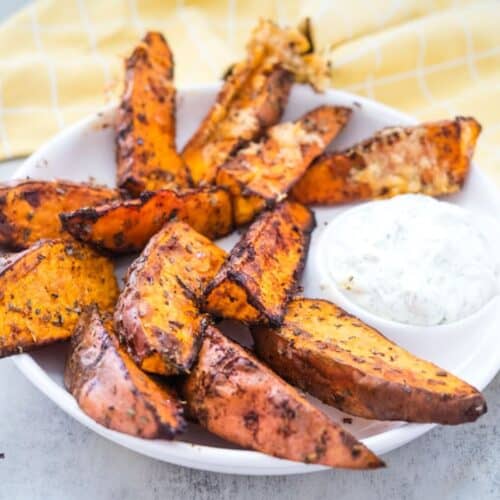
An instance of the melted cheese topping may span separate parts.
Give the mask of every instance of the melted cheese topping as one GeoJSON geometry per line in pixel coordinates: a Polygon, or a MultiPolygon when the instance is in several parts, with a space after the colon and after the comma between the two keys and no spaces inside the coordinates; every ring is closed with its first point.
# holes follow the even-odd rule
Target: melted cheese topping
{"type": "Polygon", "coordinates": [[[450,181],[448,174],[448,168],[443,168],[442,161],[438,162],[436,154],[432,150],[432,143],[425,143],[426,131],[422,128],[417,128],[406,130],[397,127],[384,129],[377,134],[377,141],[370,142],[369,146],[364,145],[353,148],[350,152],[362,155],[367,163],[366,167],[360,170],[353,168],[350,173],[351,180],[357,183],[365,183],[370,186],[375,196],[391,196],[406,192],[427,194],[431,195],[437,193],[441,194],[454,192],[458,190],[458,186],[450,181]],[[432,181],[427,184],[422,181],[422,175],[425,171],[432,181]],[[391,141],[391,137],[395,137],[394,142],[391,141]]]}
{"type": "Polygon", "coordinates": [[[322,149],[325,147],[323,139],[318,133],[306,131],[300,122],[286,122],[273,127],[268,132],[269,137],[279,145],[279,151],[275,160],[280,162],[286,167],[295,167],[302,159],[302,146],[315,144],[322,149]]]}

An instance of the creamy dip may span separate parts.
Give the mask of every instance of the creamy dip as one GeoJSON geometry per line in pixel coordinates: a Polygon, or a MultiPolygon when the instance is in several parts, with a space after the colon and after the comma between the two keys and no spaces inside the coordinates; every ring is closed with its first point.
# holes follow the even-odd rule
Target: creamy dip
{"type": "Polygon", "coordinates": [[[369,311],[384,318],[412,325],[435,325],[453,322],[468,316],[477,311],[500,291],[500,253],[498,228],[495,224],[490,232],[480,228],[476,217],[463,208],[422,195],[402,195],[389,200],[370,202],[350,210],[329,224],[321,240],[322,250],[326,263],[328,278],[347,298],[369,311]]]}

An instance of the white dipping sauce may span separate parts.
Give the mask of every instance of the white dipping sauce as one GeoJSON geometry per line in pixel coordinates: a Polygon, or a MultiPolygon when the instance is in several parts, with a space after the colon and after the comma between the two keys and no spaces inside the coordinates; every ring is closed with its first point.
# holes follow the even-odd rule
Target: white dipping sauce
{"type": "Polygon", "coordinates": [[[477,311],[500,291],[500,248],[498,243],[500,235],[493,231],[481,230],[474,216],[460,207],[422,195],[402,195],[386,201],[369,202],[344,213],[327,227],[321,242],[329,280],[350,300],[369,311],[386,319],[413,325],[435,325],[453,322],[468,316],[477,311]]]}

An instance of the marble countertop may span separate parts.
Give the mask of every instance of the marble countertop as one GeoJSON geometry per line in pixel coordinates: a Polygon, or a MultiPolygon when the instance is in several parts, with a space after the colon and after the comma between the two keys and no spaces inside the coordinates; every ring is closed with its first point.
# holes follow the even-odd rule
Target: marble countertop
{"type": "MultiPolygon", "coordinates": [[[[304,475],[277,477],[260,477],[225,475],[198,471],[164,463],[139,455],[110,442],[90,431],[69,417],[29,383],[8,358],[0,361],[0,500],[33,499],[168,499],[173,498],[196,499],[317,499],[365,499],[377,498],[388,500],[421,499],[500,499],[500,374],[484,392],[489,406],[489,412],[476,423],[455,427],[439,427],[415,441],[384,456],[388,469],[374,472],[357,472],[334,470],[304,475]]],[[[0,0],[0,21],[29,0],[0,0]]],[[[14,168],[16,163],[0,164],[3,171],[14,168]]]]}

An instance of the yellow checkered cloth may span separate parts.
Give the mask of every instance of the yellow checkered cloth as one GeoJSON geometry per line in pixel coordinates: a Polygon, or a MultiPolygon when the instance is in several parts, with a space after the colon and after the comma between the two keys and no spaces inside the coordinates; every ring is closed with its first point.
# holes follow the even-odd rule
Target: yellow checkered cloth
{"type": "Polygon", "coordinates": [[[176,61],[176,79],[178,86],[218,80],[229,64],[242,56],[244,44],[258,17],[270,17],[283,24],[294,25],[306,16],[312,18],[316,48],[325,51],[332,64],[332,86],[367,96],[408,112],[423,120],[466,115],[474,115],[484,126],[476,156],[478,163],[500,184],[500,1],[404,0],[255,0],[193,1],[143,0],[41,0],[18,13],[0,28],[0,159],[28,154],[59,130],[102,106],[122,79],[122,60],[148,29],[159,30],[166,35],[173,49],[176,61]]]}

